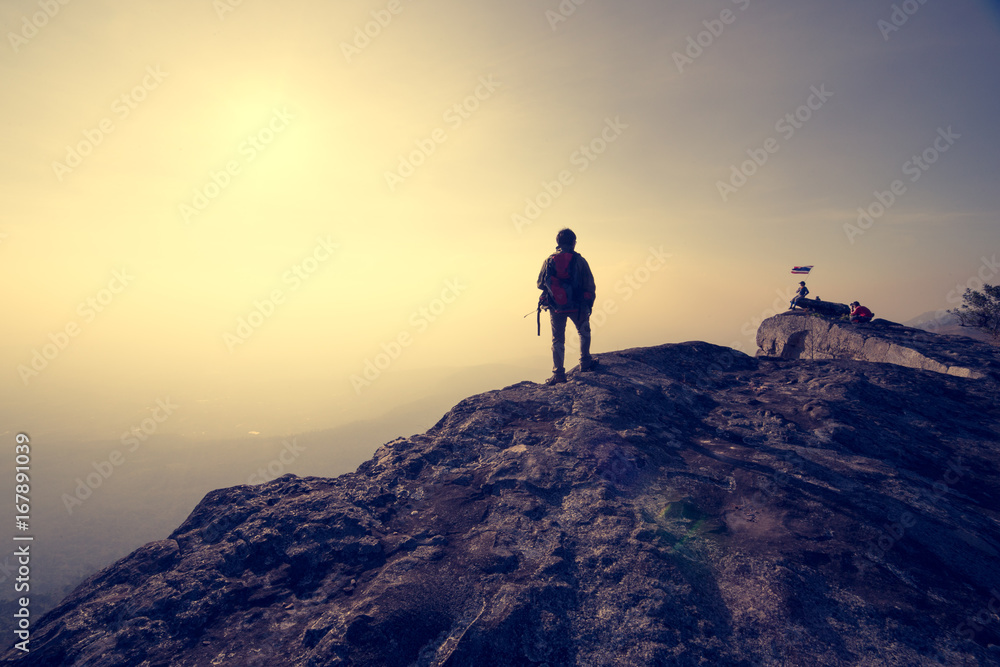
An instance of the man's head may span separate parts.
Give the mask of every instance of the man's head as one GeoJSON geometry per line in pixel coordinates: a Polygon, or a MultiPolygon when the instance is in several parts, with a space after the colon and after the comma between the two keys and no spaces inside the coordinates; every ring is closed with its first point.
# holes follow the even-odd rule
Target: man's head
{"type": "Polygon", "coordinates": [[[799,285],[801,286],[805,286],[807,284],[803,281],[800,281],[799,285]]]}
{"type": "Polygon", "coordinates": [[[568,228],[564,228],[557,233],[556,239],[558,248],[566,251],[570,251],[574,250],[576,243],[576,236],[574,232],[568,228]]]}
{"type": "Polygon", "coordinates": [[[860,306],[859,302],[855,301],[851,303],[850,306],[854,307],[858,307],[860,306]]]}

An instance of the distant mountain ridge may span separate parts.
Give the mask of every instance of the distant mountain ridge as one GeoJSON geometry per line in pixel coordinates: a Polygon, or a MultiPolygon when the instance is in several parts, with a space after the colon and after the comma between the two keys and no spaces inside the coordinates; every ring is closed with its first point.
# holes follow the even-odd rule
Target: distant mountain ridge
{"type": "Polygon", "coordinates": [[[991,338],[988,334],[972,327],[963,327],[956,316],[943,309],[923,313],[903,323],[906,326],[944,335],[957,335],[966,336],[982,342],[990,342],[991,338]]]}
{"type": "MultiPolygon", "coordinates": [[[[527,382],[466,398],[424,434],[389,441],[355,472],[331,479],[286,475],[267,484],[213,490],[171,536],[143,547],[88,580],[34,626],[30,654],[7,651],[5,664],[116,667],[128,665],[581,665],[986,664],[1000,661],[1000,631],[981,616],[1000,587],[1000,509],[997,504],[1000,417],[995,376],[963,377],[890,363],[849,359],[755,358],[707,343],[691,342],[601,354],[598,373],[571,373],[571,382],[551,388],[527,382]]],[[[963,339],[897,331],[893,333],[965,356],[963,339]]],[[[1000,361],[986,345],[977,351],[986,366],[1000,361]]]]}

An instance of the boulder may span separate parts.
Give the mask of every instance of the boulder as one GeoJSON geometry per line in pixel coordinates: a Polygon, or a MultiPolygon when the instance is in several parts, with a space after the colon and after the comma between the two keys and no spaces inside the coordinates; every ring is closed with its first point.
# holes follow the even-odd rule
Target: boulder
{"type": "Polygon", "coordinates": [[[829,317],[850,316],[850,305],[839,303],[820,300],[818,297],[813,299],[802,299],[796,305],[797,307],[829,317]]]}
{"type": "Polygon", "coordinates": [[[956,336],[943,336],[880,319],[861,325],[800,311],[790,311],[769,318],[760,325],[757,333],[758,357],[819,360],[828,359],[848,359],[892,364],[970,378],[1000,377],[1000,365],[997,347],[973,339],[956,336]]]}

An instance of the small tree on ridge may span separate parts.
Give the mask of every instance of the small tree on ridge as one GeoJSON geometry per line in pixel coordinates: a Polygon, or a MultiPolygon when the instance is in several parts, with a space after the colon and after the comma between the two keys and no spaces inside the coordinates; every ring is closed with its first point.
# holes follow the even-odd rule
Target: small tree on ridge
{"type": "Polygon", "coordinates": [[[989,334],[994,342],[1000,341],[1000,285],[996,286],[985,284],[982,291],[966,289],[963,295],[964,302],[960,307],[949,312],[958,317],[961,326],[975,328],[989,334]]]}

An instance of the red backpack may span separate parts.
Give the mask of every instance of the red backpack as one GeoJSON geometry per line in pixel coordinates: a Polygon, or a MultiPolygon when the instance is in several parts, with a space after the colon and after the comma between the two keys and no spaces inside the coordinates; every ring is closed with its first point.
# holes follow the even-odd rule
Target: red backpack
{"type": "Polygon", "coordinates": [[[547,259],[544,280],[544,289],[540,298],[540,306],[556,313],[568,313],[578,311],[581,307],[582,287],[578,284],[579,276],[577,269],[577,260],[578,254],[574,252],[561,252],[552,255],[547,259]]]}

